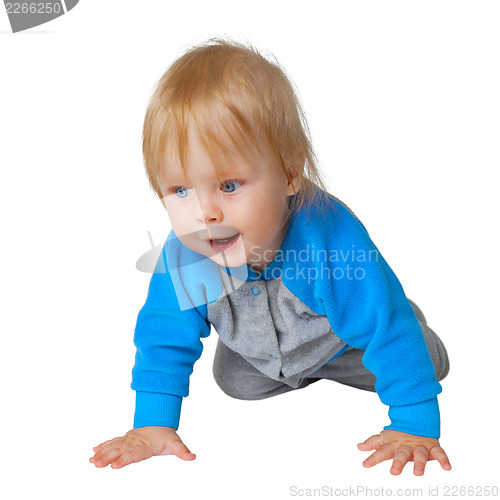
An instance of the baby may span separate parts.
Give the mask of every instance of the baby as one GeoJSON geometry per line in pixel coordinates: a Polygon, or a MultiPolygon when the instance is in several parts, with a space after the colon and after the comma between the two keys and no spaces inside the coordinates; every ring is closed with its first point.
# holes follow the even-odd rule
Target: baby
{"type": "Polygon", "coordinates": [[[189,378],[212,324],[219,336],[213,369],[216,382],[225,393],[237,399],[256,400],[302,388],[323,378],[379,394],[382,403],[389,406],[390,425],[357,446],[362,451],[376,450],[362,463],[367,468],[392,458],[391,474],[398,475],[409,461],[414,461],[414,475],[423,475],[427,460],[437,460],[445,471],[452,468],[439,442],[440,420],[437,396],[449,368],[448,356],[440,339],[429,327],[421,310],[405,296],[402,286],[370,238],[364,226],[347,206],[326,191],[314,154],[305,117],[291,83],[282,68],[250,46],[214,38],[190,50],[173,63],[161,79],[151,99],[144,123],[143,151],[150,184],[167,210],[173,225],[151,278],[147,299],[138,316],[134,339],[137,351],[131,386],[136,392],[135,427],[124,435],[98,445],[89,461],[99,467],[118,468],[157,455],[174,455],[184,460],[196,459],[177,435],[182,399],[188,395],[189,378]]]}

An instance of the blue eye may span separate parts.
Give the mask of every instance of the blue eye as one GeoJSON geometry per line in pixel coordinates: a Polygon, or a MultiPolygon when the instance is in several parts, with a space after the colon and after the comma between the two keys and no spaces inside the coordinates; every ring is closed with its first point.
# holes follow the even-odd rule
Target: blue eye
{"type": "Polygon", "coordinates": [[[242,182],[234,181],[226,181],[221,184],[221,186],[222,190],[226,193],[231,193],[233,192],[241,186],[242,182]]]}
{"type": "Polygon", "coordinates": [[[180,198],[182,199],[187,197],[189,195],[189,191],[184,187],[178,187],[173,189],[174,193],[180,198]]]}

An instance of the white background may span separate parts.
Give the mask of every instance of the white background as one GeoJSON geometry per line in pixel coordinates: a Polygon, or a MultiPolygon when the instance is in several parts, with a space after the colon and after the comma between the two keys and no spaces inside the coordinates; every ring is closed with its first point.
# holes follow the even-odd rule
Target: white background
{"type": "Polygon", "coordinates": [[[498,373],[498,181],[500,124],[499,3],[491,1],[259,1],[166,1],[83,0],[65,16],[24,33],[11,34],[6,13],[0,11],[1,316],[1,488],[11,491],[5,498],[161,498],[290,498],[291,488],[371,488],[381,497],[381,489],[422,488],[424,498],[430,487],[499,485],[496,472],[498,373]],[[388,424],[387,410],[374,394],[323,381],[301,391],[258,402],[237,401],[225,396],[212,379],[211,366],[217,333],[204,340],[205,350],[191,378],[191,394],[184,402],[179,434],[198,458],[188,463],[173,457],[158,457],[117,470],[96,468],[87,461],[95,445],[131,429],[135,398],[130,386],[135,350],[132,340],[137,314],[145,299],[150,275],[136,271],[135,261],[150,248],[147,230],[159,245],[170,230],[166,214],[148,185],[140,156],[142,120],[154,85],[171,62],[190,46],[213,36],[227,36],[275,54],[298,87],[329,189],[354,210],[401,281],[408,296],[417,302],[447,347],[452,366],[440,397],[443,444],[454,470],[443,472],[435,461],[428,464],[424,478],[414,477],[410,463],[399,478],[389,475],[390,462],[365,470],[361,464],[368,455],[355,446],[388,424]]]}

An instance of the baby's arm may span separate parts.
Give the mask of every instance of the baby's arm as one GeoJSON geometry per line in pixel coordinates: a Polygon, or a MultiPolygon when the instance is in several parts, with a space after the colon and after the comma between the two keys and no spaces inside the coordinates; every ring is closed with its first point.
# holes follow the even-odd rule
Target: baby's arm
{"type": "MultiPolygon", "coordinates": [[[[158,455],[175,455],[181,459],[190,461],[196,458],[183,443],[176,431],[179,421],[182,398],[188,395],[189,378],[196,360],[200,357],[203,348],[201,337],[209,336],[210,328],[206,318],[206,306],[203,315],[195,307],[181,311],[167,263],[166,244],[151,279],[146,302],[138,315],[134,338],[137,348],[135,365],[132,374],[132,387],[136,392],[136,410],[134,420],[134,428],[124,435],[105,442],[93,448],[95,455],[88,460],[99,468],[109,465],[114,469],[158,455]]],[[[171,250],[180,246],[171,233],[169,237],[171,250]]],[[[173,261],[178,262],[178,256],[174,254],[173,261]]]]}
{"type": "Polygon", "coordinates": [[[153,456],[168,455],[174,455],[183,460],[190,461],[195,459],[196,457],[184,444],[173,427],[169,427],[149,426],[150,427],[135,428],[128,432],[122,437],[115,438],[105,442],[93,448],[95,455],[88,460],[99,468],[105,467],[111,464],[111,468],[118,469],[130,464],[144,460],[153,456]]]}

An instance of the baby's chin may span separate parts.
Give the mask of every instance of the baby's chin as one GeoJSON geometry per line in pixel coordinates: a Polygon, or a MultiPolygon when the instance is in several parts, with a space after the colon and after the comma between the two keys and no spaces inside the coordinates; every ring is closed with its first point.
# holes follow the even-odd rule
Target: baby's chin
{"type": "Polygon", "coordinates": [[[216,254],[216,255],[209,257],[212,261],[221,266],[226,267],[238,267],[244,265],[247,263],[245,258],[239,258],[237,259],[233,257],[229,257],[225,255],[221,254],[216,254]]]}

